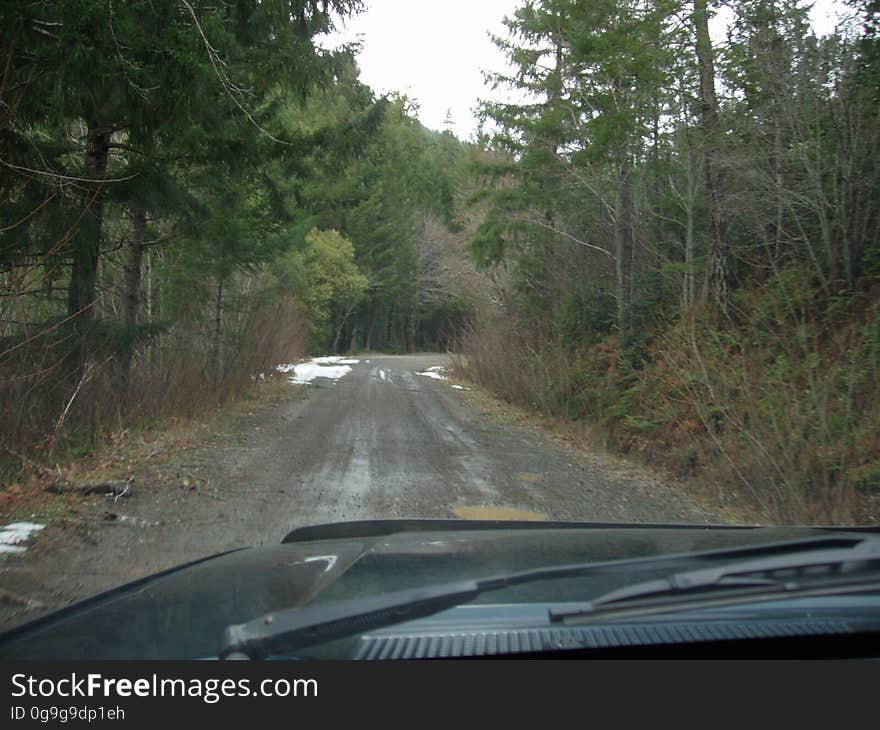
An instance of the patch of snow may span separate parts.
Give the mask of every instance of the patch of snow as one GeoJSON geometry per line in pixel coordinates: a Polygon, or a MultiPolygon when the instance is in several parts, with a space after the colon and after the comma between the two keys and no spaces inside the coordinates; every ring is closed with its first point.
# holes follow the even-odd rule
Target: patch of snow
{"type": "Polygon", "coordinates": [[[30,537],[32,533],[42,530],[45,526],[41,524],[23,522],[19,523],[15,523],[0,527],[0,553],[19,553],[24,552],[26,548],[17,544],[26,541],[30,537]]]}
{"type": "Polygon", "coordinates": [[[432,378],[438,380],[447,380],[447,377],[435,371],[425,371],[417,373],[418,375],[427,377],[432,378]]]}
{"type": "Polygon", "coordinates": [[[326,378],[335,381],[343,377],[351,371],[351,365],[359,364],[359,360],[346,358],[339,356],[326,356],[314,358],[306,362],[281,364],[276,366],[276,370],[283,373],[293,373],[290,379],[293,384],[307,384],[317,378],[326,378]]]}
{"type": "Polygon", "coordinates": [[[463,386],[455,384],[453,384],[450,386],[454,389],[461,390],[466,390],[468,389],[463,386]]]}
{"type": "Polygon", "coordinates": [[[384,381],[387,381],[387,375],[385,370],[380,369],[378,372],[380,379],[384,381]]]}
{"type": "Polygon", "coordinates": [[[155,527],[160,525],[159,521],[152,522],[135,517],[131,517],[126,515],[119,515],[117,520],[121,523],[129,523],[136,527],[146,528],[149,527],[155,527]]]}
{"type": "Polygon", "coordinates": [[[360,360],[345,358],[341,356],[326,356],[314,358],[310,362],[324,365],[329,364],[352,365],[359,364],[360,360]]]}
{"type": "Polygon", "coordinates": [[[444,366],[432,366],[421,372],[417,372],[418,375],[431,378],[438,380],[448,380],[447,376],[443,374],[446,369],[444,366]]]}
{"type": "Polygon", "coordinates": [[[317,378],[328,378],[335,381],[347,375],[353,369],[348,365],[340,365],[336,366],[315,364],[313,361],[296,365],[293,369],[294,375],[289,379],[296,384],[306,384],[317,378]]]}

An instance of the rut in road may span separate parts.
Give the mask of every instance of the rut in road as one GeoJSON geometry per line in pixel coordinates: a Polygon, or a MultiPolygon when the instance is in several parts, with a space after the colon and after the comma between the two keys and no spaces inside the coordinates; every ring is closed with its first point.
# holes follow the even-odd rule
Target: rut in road
{"type": "Polygon", "coordinates": [[[284,417],[295,427],[275,433],[237,465],[242,474],[247,474],[259,493],[282,485],[289,502],[272,515],[272,530],[277,537],[298,526],[343,520],[407,517],[469,517],[583,520],[610,522],[706,522],[706,515],[678,491],[653,482],[615,476],[588,459],[578,459],[524,429],[492,422],[468,406],[462,390],[437,370],[449,364],[441,355],[375,356],[352,365],[350,371],[338,379],[318,378],[309,383],[308,397],[290,404],[284,417]]]}

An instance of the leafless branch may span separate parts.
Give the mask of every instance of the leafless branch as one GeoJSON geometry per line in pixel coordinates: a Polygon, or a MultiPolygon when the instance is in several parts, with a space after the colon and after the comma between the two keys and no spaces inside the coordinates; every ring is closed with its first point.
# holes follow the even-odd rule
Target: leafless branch
{"type": "Polygon", "coordinates": [[[523,221],[543,228],[557,235],[559,235],[585,247],[602,253],[614,260],[615,258],[614,254],[610,251],[601,247],[579,239],[572,235],[564,231],[558,229],[542,221],[529,218],[522,218],[523,221]]]}

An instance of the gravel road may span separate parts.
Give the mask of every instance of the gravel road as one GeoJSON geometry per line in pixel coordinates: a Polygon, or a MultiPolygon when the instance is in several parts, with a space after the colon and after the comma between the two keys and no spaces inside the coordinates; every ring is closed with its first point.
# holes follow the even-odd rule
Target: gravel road
{"type": "Polygon", "coordinates": [[[397,517],[553,519],[628,522],[705,522],[713,520],[682,493],[645,476],[609,470],[600,459],[555,446],[530,429],[498,423],[468,404],[474,400],[451,379],[438,379],[448,361],[441,355],[376,356],[350,364],[351,370],[338,380],[319,378],[304,386],[305,395],[254,414],[233,443],[198,445],[186,453],[182,468],[195,475],[189,489],[151,483],[147,472],[138,474],[133,498],[117,501],[101,497],[92,502],[95,521],[51,523],[24,553],[4,556],[0,564],[0,624],[9,625],[131,579],[210,554],[246,545],[277,543],[294,527],[334,521],[397,517]]]}

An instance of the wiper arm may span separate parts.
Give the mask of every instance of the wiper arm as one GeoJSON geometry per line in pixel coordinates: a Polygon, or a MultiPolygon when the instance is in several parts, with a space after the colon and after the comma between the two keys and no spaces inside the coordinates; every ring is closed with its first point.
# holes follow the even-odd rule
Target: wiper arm
{"type": "Polygon", "coordinates": [[[300,608],[282,610],[247,623],[228,626],[224,632],[219,658],[241,658],[262,659],[280,650],[287,651],[348,636],[355,632],[366,631],[430,615],[470,600],[482,591],[477,581],[464,581],[457,583],[447,583],[414,590],[406,590],[356,599],[307,605],[300,608]]]}
{"type": "Polygon", "coordinates": [[[821,594],[830,590],[869,590],[880,586],[880,580],[874,575],[866,582],[865,573],[880,570],[880,545],[871,539],[850,547],[813,550],[791,556],[779,555],[672,574],[660,579],[642,582],[614,590],[572,609],[549,611],[552,622],[583,623],[600,618],[623,618],[667,612],[679,608],[709,607],[764,600],[784,594],[821,594]]]}
{"type": "MultiPolygon", "coordinates": [[[[341,601],[314,604],[281,610],[245,623],[228,626],[224,632],[219,656],[226,659],[235,656],[263,658],[277,651],[288,651],[349,636],[354,633],[372,630],[431,615],[473,599],[483,593],[525,583],[602,573],[628,567],[683,560],[732,558],[747,555],[771,555],[765,565],[799,567],[807,556],[825,555],[825,565],[832,554],[842,563],[860,559],[863,553],[870,553],[871,558],[880,560],[880,539],[860,538],[821,538],[691,553],[679,553],[624,560],[596,562],[539,568],[496,577],[454,582],[341,601]]],[[[695,586],[702,581],[702,588],[721,583],[731,586],[736,579],[738,564],[681,573],[668,579],[644,583],[607,594],[600,600],[612,603],[619,600],[674,593],[690,581],[695,586]]],[[[595,615],[598,601],[582,605],[576,615],[595,615]]],[[[747,578],[750,587],[760,580],[762,588],[778,581],[752,577],[747,578]]],[[[551,620],[568,620],[572,615],[552,614],[551,620]]]]}

